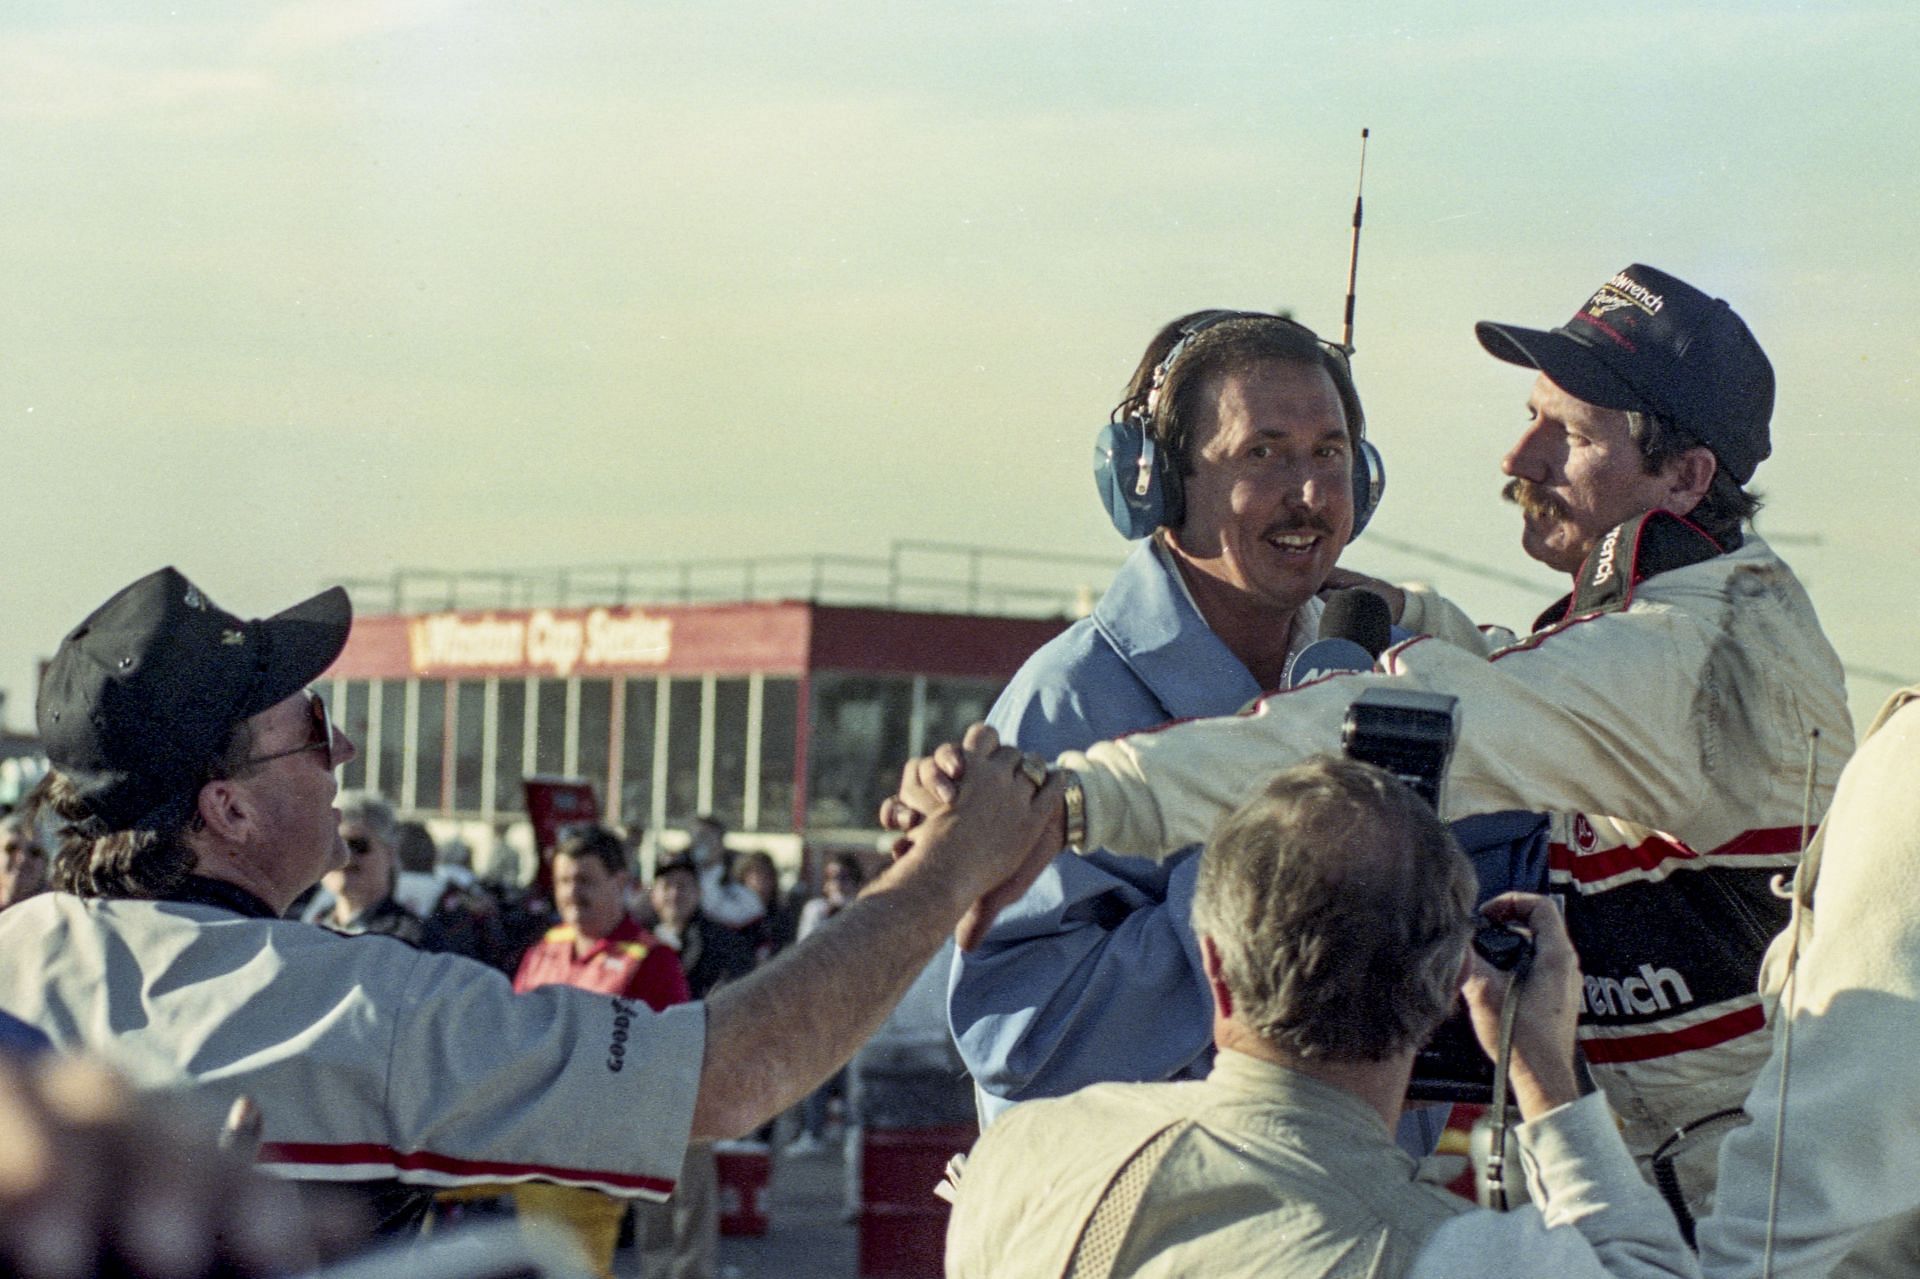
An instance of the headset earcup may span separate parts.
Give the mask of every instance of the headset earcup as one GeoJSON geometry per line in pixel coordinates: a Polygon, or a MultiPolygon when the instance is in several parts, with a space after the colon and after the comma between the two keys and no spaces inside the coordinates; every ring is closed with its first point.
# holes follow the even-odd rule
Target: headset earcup
{"type": "Polygon", "coordinates": [[[1383,460],[1377,448],[1369,441],[1362,439],[1355,450],[1352,472],[1353,490],[1353,526],[1349,543],[1360,535],[1377,509],[1385,490],[1386,478],[1383,460]]]}
{"type": "Polygon", "coordinates": [[[1147,444],[1147,435],[1137,418],[1129,417],[1119,422],[1108,422],[1099,433],[1094,455],[1094,479],[1103,505],[1117,530],[1130,541],[1146,538],[1165,522],[1165,475],[1162,466],[1151,464],[1145,494],[1138,493],[1141,455],[1147,444]]]}

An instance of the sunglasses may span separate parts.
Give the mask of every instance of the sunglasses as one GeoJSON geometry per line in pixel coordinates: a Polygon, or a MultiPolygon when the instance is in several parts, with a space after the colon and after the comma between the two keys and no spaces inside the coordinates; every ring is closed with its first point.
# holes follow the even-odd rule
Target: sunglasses
{"type": "Polygon", "coordinates": [[[344,844],[352,854],[359,856],[367,855],[372,847],[372,842],[367,836],[348,836],[343,839],[344,844]]]}
{"type": "Polygon", "coordinates": [[[309,738],[303,744],[286,749],[250,757],[244,761],[245,765],[251,766],[311,751],[319,751],[325,754],[327,767],[331,770],[337,766],[334,751],[334,731],[326,701],[316,692],[310,689],[306,691],[310,721],[309,738]]]}

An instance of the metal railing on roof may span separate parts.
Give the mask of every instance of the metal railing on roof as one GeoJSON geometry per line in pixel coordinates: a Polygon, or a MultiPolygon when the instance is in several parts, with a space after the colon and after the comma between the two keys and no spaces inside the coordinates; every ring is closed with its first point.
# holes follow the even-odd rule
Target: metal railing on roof
{"type": "Polygon", "coordinates": [[[446,570],[402,566],[386,577],[349,579],[345,583],[359,613],[380,614],[607,605],[803,600],[815,603],[1014,616],[1084,615],[1119,565],[1117,557],[1061,554],[921,540],[896,540],[884,558],[821,554],[672,560],[492,570],[446,570]]]}

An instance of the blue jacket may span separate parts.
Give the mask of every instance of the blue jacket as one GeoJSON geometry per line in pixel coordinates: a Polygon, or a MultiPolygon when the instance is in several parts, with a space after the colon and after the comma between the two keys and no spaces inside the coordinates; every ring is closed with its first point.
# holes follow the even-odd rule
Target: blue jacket
{"type": "MultiPolygon", "coordinates": [[[[962,1056],[980,1089],[983,1112],[989,1119],[1017,1100],[1061,1095],[1098,1081],[1155,1081],[1206,1072],[1212,1054],[1212,1005],[1189,915],[1200,851],[1193,845],[1161,863],[1104,852],[1060,855],[1021,900],[1003,912],[979,949],[957,956],[949,988],[949,1019],[962,1056]]],[[[1137,546],[1094,611],[1036,652],[1013,678],[988,717],[1003,739],[1048,758],[1177,719],[1233,714],[1265,691],[1201,618],[1171,568],[1147,541],[1137,546]]],[[[1470,819],[1453,827],[1477,867],[1483,897],[1512,888],[1545,888],[1545,817],[1513,812],[1470,819]]],[[[1422,1132],[1413,1142],[1423,1154],[1436,1134],[1422,1132]]]]}

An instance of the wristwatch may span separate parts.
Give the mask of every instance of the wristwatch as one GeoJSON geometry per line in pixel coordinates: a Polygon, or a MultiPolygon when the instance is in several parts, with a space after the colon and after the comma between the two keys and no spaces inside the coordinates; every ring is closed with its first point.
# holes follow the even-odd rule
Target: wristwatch
{"type": "Polygon", "coordinates": [[[1067,846],[1077,853],[1084,854],[1087,850],[1086,795],[1082,784],[1075,770],[1064,768],[1057,769],[1064,779],[1063,803],[1065,814],[1065,841],[1067,846]]]}

